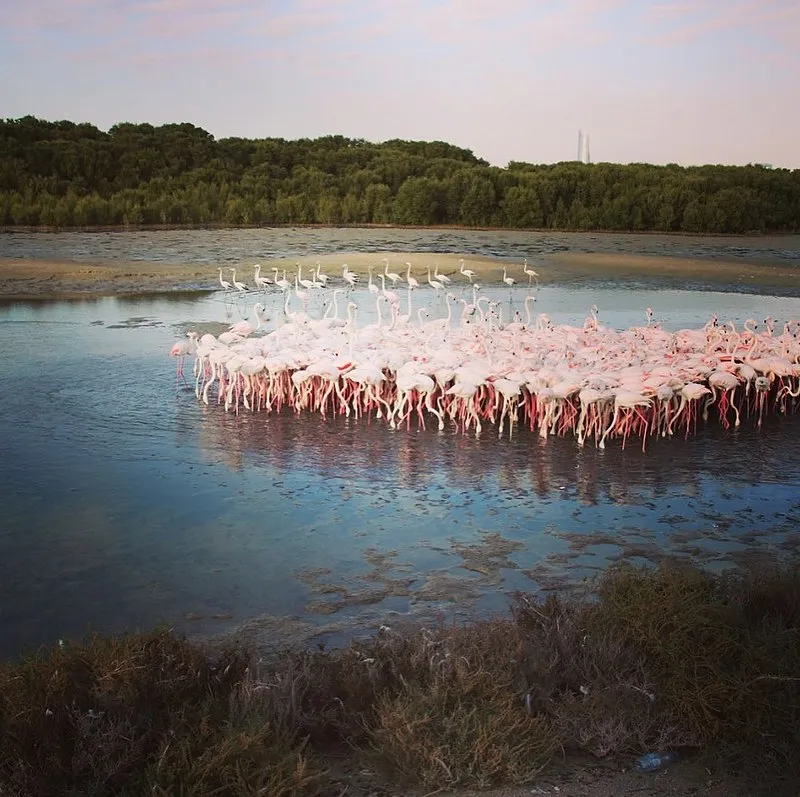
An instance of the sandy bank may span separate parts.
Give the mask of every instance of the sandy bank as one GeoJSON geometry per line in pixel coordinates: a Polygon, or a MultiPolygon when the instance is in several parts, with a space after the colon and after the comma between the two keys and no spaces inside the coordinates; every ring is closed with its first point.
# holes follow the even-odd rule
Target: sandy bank
{"type": "MultiPolygon", "coordinates": [[[[217,267],[210,264],[177,264],[136,261],[81,262],[38,260],[23,258],[0,258],[0,299],[88,298],[107,295],[220,290],[217,267]]],[[[800,288],[800,268],[795,264],[749,263],[625,254],[558,252],[529,263],[537,271],[540,284],[571,283],[601,279],[638,279],[654,277],[674,282],[677,287],[687,281],[743,287],[800,288]]],[[[389,253],[340,253],[311,257],[262,260],[262,274],[272,279],[272,268],[286,269],[288,279],[292,279],[299,261],[306,277],[318,261],[336,285],[340,280],[344,263],[356,274],[366,276],[370,265],[377,272],[383,270],[382,258],[388,257],[390,271],[406,276],[406,263],[411,262],[413,276],[425,287],[428,265],[433,269],[438,264],[440,273],[447,275],[456,283],[469,281],[460,272],[460,259],[465,259],[465,267],[475,272],[475,279],[483,284],[501,284],[504,264],[519,286],[529,283],[521,264],[487,257],[450,254],[393,252],[389,253]]],[[[237,264],[237,279],[253,288],[253,261],[237,264]]],[[[230,266],[224,265],[223,278],[230,281],[230,266]]]]}
{"type": "Polygon", "coordinates": [[[543,280],[562,281],[566,278],[614,277],[623,278],[640,278],[648,275],[669,278],[723,284],[772,286],[777,287],[800,287],[800,264],[767,262],[761,263],[710,259],[628,254],[562,252],[548,256],[547,261],[552,268],[543,280]]]}

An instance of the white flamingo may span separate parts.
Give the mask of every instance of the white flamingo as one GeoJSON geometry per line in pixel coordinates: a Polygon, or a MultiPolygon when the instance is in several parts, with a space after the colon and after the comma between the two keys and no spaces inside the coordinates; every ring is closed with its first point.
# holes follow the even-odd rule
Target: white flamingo
{"type": "Polygon", "coordinates": [[[393,286],[397,285],[398,282],[403,280],[398,273],[388,271],[389,266],[389,262],[388,258],[384,258],[383,261],[385,265],[385,269],[384,273],[387,278],[391,280],[393,286]]]}
{"type": "Polygon", "coordinates": [[[236,268],[230,268],[232,275],[231,282],[232,280],[233,285],[239,292],[243,293],[247,292],[247,286],[240,281],[236,280],[236,268]]]}
{"type": "Polygon", "coordinates": [[[278,275],[278,268],[273,266],[273,270],[275,275],[274,284],[278,287],[284,292],[289,290],[291,286],[290,282],[286,279],[286,269],[283,269],[282,276],[279,280],[278,275]]]}
{"type": "Polygon", "coordinates": [[[436,261],[435,268],[433,278],[441,282],[445,286],[450,285],[452,281],[450,277],[439,273],[439,265],[436,261]]]}
{"type": "Polygon", "coordinates": [[[460,273],[468,278],[469,282],[472,283],[473,279],[476,275],[476,273],[470,269],[465,269],[465,263],[464,259],[460,259],[460,273]]]}
{"type": "Polygon", "coordinates": [[[503,281],[508,287],[513,288],[516,281],[511,277],[507,275],[507,269],[504,265],[503,270],[503,281]]]}
{"type": "Polygon", "coordinates": [[[222,287],[226,292],[232,290],[232,284],[228,281],[223,279],[222,274],[224,269],[220,267],[218,270],[219,274],[219,282],[222,287]]]}
{"type": "Polygon", "coordinates": [[[368,289],[373,295],[377,296],[380,290],[373,280],[372,266],[369,266],[369,276],[368,289]]]}
{"type": "Polygon", "coordinates": [[[531,286],[531,282],[534,278],[538,289],[538,274],[534,269],[528,269],[527,258],[524,259],[523,269],[524,273],[529,276],[529,289],[531,286]]]}
{"type": "Polygon", "coordinates": [[[381,293],[385,299],[387,299],[390,303],[395,304],[399,303],[399,299],[397,294],[395,292],[386,290],[385,281],[386,277],[382,273],[378,275],[382,282],[382,286],[381,293]]]}
{"type": "Polygon", "coordinates": [[[302,266],[299,262],[295,262],[298,270],[296,276],[296,281],[305,288],[309,290],[314,288],[314,282],[310,280],[302,278],[302,266]]]}
{"type": "Polygon", "coordinates": [[[427,280],[429,285],[438,293],[443,290],[443,285],[440,281],[432,279],[431,270],[429,265],[427,268],[427,280]]]}
{"type": "Polygon", "coordinates": [[[410,289],[414,289],[419,288],[419,284],[418,280],[411,275],[411,263],[406,261],[407,271],[406,280],[410,289]]]}
{"type": "Polygon", "coordinates": [[[268,278],[261,276],[260,272],[261,270],[261,265],[257,263],[254,267],[254,282],[258,290],[259,289],[266,290],[272,283],[268,278]]]}
{"type": "Polygon", "coordinates": [[[343,279],[351,288],[355,288],[358,281],[358,276],[354,273],[350,271],[347,264],[343,264],[343,279]]]}
{"type": "Polygon", "coordinates": [[[321,272],[321,265],[320,261],[317,261],[316,266],[316,281],[320,282],[323,286],[327,287],[329,276],[321,272]]]}

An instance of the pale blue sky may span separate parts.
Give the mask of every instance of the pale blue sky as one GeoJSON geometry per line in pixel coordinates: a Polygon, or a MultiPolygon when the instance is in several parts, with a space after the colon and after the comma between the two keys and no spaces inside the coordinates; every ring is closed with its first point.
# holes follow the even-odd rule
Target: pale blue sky
{"type": "Polygon", "coordinates": [[[497,166],[512,160],[551,162],[576,158],[578,128],[590,133],[592,160],[698,163],[765,163],[800,168],[800,2],[796,0],[696,0],[683,3],[643,0],[137,0],[0,0],[0,116],[89,121],[104,129],[119,121],[159,123],[189,121],[219,136],[296,138],[338,134],[377,141],[389,138],[444,140],[468,148],[497,166]]]}

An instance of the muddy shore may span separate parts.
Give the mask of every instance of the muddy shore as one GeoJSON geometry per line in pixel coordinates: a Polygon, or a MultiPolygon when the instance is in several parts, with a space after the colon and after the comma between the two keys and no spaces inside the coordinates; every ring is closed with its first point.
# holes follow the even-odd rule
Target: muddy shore
{"type": "MultiPolygon", "coordinates": [[[[111,295],[210,291],[221,290],[217,269],[207,264],[118,261],[79,262],[0,257],[0,300],[22,300],[88,298],[111,295]]],[[[655,278],[681,286],[687,283],[732,286],[740,290],[751,288],[800,289],[800,267],[792,263],[724,261],[713,259],[610,253],[558,252],[539,259],[534,266],[539,284],[577,283],[595,280],[643,280],[655,278]]],[[[469,283],[460,272],[461,255],[402,252],[337,254],[299,259],[306,275],[319,262],[334,284],[340,283],[344,263],[352,272],[366,277],[370,265],[378,272],[383,268],[382,258],[388,258],[390,270],[404,277],[408,262],[421,286],[426,285],[429,266],[450,277],[454,283],[469,283]]],[[[489,257],[463,256],[465,268],[475,273],[474,279],[482,284],[502,284],[503,266],[520,287],[527,286],[529,280],[521,265],[489,257]]],[[[297,257],[262,261],[262,275],[272,278],[275,267],[291,280],[296,271],[297,257]]],[[[253,288],[253,262],[247,261],[237,267],[237,279],[253,288]]],[[[224,267],[223,279],[230,280],[230,268],[224,267]]]]}

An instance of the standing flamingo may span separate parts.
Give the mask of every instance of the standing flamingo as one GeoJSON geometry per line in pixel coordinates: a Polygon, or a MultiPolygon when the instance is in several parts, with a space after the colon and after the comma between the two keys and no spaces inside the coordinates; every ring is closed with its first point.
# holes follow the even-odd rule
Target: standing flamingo
{"type": "Polygon", "coordinates": [[[385,269],[384,273],[386,278],[390,279],[394,287],[399,281],[403,281],[401,277],[398,273],[393,272],[389,272],[389,262],[388,258],[384,258],[383,261],[385,265],[385,269]]]}
{"type": "Polygon", "coordinates": [[[439,273],[439,265],[436,261],[433,278],[441,282],[445,286],[450,285],[452,281],[450,277],[439,273]]]}
{"type": "Polygon", "coordinates": [[[232,280],[233,285],[238,291],[242,293],[247,292],[247,288],[245,284],[240,281],[236,280],[236,268],[230,268],[232,275],[231,282],[232,280]]]}
{"type": "Polygon", "coordinates": [[[255,264],[254,269],[254,282],[258,290],[259,289],[265,290],[271,285],[271,281],[267,277],[262,277],[260,273],[261,269],[261,264],[255,264]]]}
{"type": "Polygon", "coordinates": [[[256,321],[255,326],[246,320],[239,321],[233,324],[229,327],[229,332],[243,337],[247,337],[260,328],[265,319],[263,316],[265,309],[264,305],[260,303],[256,303],[253,307],[253,314],[256,321]]]}
{"type": "Polygon", "coordinates": [[[527,258],[525,257],[523,267],[523,272],[529,276],[529,289],[531,286],[531,281],[535,278],[537,289],[539,286],[538,277],[538,273],[534,270],[528,268],[527,258]]]}
{"type": "Polygon", "coordinates": [[[392,291],[387,291],[385,285],[386,276],[382,273],[378,275],[382,282],[382,286],[381,293],[383,297],[387,299],[390,303],[395,304],[399,303],[399,299],[396,293],[392,291]]]}
{"type": "Polygon", "coordinates": [[[222,274],[224,269],[220,267],[218,270],[219,274],[219,282],[222,287],[225,291],[230,291],[233,286],[229,281],[223,279],[222,274]]]}
{"type": "Polygon", "coordinates": [[[514,284],[516,281],[513,277],[509,277],[505,266],[503,266],[503,282],[511,288],[511,292],[508,299],[509,303],[513,299],[514,295],[514,284]]]}
{"type": "Polygon", "coordinates": [[[358,276],[354,273],[350,271],[347,264],[343,264],[343,280],[349,285],[351,289],[355,287],[358,281],[358,276]]]}
{"type": "Polygon", "coordinates": [[[443,285],[440,281],[432,279],[431,270],[429,265],[427,268],[427,281],[430,286],[438,293],[443,290],[443,285]]]}
{"type": "Polygon", "coordinates": [[[460,259],[460,273],[468,278],[469,282],[472,283],[475,276],[477,276],[473,270],[469,269],[465,269],[465,263],[464,259],[460,259]]]}

